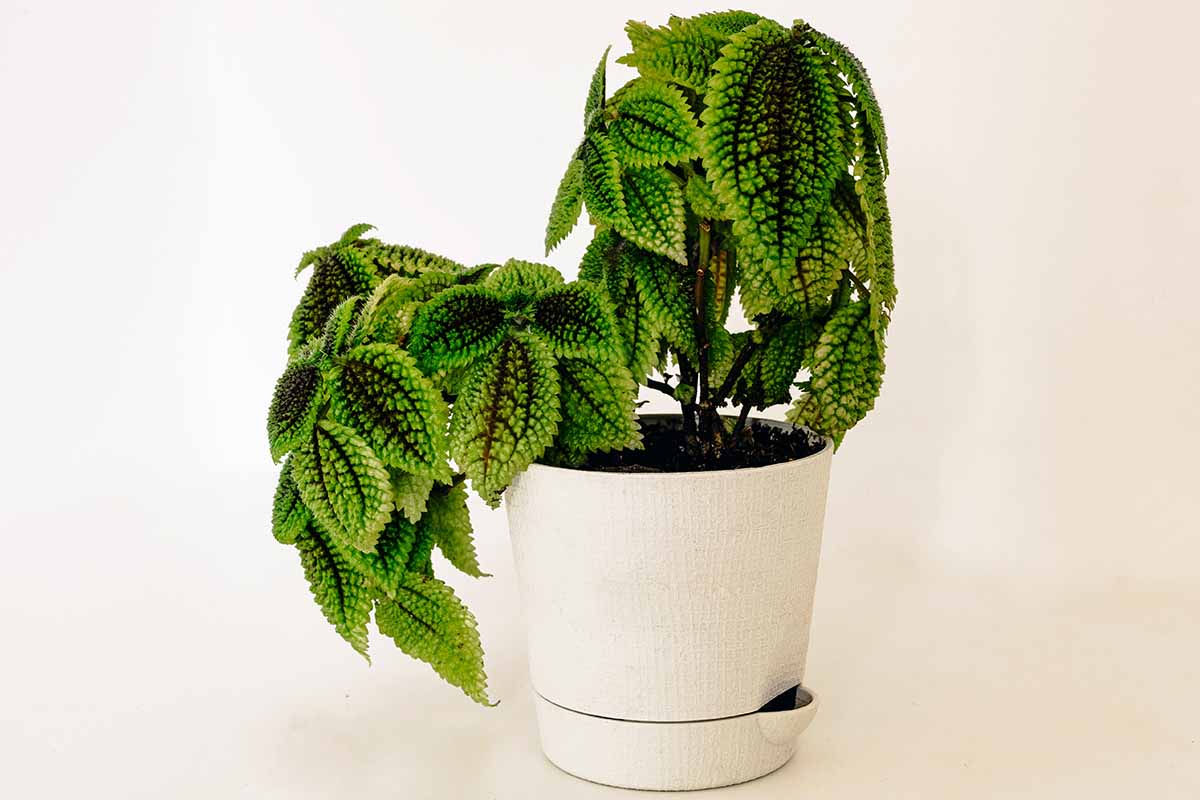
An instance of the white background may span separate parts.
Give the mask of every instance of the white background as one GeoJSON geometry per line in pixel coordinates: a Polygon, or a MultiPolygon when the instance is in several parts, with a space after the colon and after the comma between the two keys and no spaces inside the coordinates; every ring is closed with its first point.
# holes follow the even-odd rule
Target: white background
{"type": "MultiPolygon", "coordinates": [[[[476,509],[486,582],[455,581],[480,618],[497,709],[478,708],[379,640],[370,669],[336,638],[311,602],[294,553],[274,542],[267,527],[274,476],[263,433],[267,400],[285,358],[285,323],[303,285],[290,278],[299,253],[364,220],[385,236],[470,262],[539,257],[545,213],[577,137],[588,76],[605,45],[624,53],[623,21],[714,9],[706,3],[66,3],[2,1],[0,18],[0,329],[3,355],[0,454],[0,772],[5,796],[28,798],[606,797],[620,795],[558,774],[537,752],[504,515],[476,509]]],[[[1200,566],[1200,315],[1197,13],[1184,3],[759,3],[750,8],[786,22],[798,15],[851,45],[869,67],[889,125],[899,302],[890,332],[887,379],[876,411],[850,435],[835,461],[808,678],[825,703],[792,764],[728,797],[1194,797],[1200,795],[1200,566]]],[[[587,237],[580,230],[547,260],[572,275],[587,237]]],[[[613,66],[610,88],[629,75],[613,66]]]]}

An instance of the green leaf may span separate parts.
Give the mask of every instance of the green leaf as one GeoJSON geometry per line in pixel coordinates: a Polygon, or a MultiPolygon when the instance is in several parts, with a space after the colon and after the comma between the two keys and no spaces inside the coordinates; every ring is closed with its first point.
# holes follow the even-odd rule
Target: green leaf
{"type": "Polygon", "coordinates": [[[350,245],[361,239],[364,234],[374,229],[374,225],[366,223],[358,223],[348,228],[339,239],[337,245],[350,245]]]}
{"type": "Polygon", "coordinates": [[[514,259],[510,259],[506,264],[491,273],[483,284],[507,300],[518,302],[527,302],[543,290],[563,285],[563,276],[554,268],[544,264],[514,259]]]}
{"type": "Polygon", "coordinates": [[[809,319],[788,319],[777,328],[767,332],[759,350],[747,365],[735,389],[733,398],[737,404],[749,403],[761,409],[773,405],[790,403],[792,387],[800,370],[809,362],[821,332],[820,325],[809,319]]]}
{"type": "Polygon", "coordinates": [[[549,288],[538,295],[532,304],[530,329],[546,342],[555,356],[610,358],[619,352],[612,314],[599,290],[587,283],[576,282],[571,284],[549,288]]]}
{"type": "Polygon", "coordinates": [[[697,350],[691,281],[692,277],[686,268],[660,255],[630,245],[623,248],[623,258],[637,288],[643,310],[655,331],[665,337],[672,347],[689,356],[694,356],[697,350]]]}
{"type": "Polygon", "coordinates": [[[330,358],[340,355],[346,351],[352,342],[363,304],[362,297],[354,296],[339,304],[331,313],[324,327],[320,344],[321,351],[326,358],[330,358]]]}
{"type": "Polygon", "coordinates": [[[590,126],[593,119],[598,113],[604,109],[606,92],[606,65],[611,47],[606,48],[602,57],[594,72],[590,83],[584,111],[584,125],[585,129],[590,126]]]}
{"type": "Polygon", "coordinates": [[[554,359],[546,346],[530,335],[519,335],[505,340],[488,359],[477,365],[468,377],[454,406],[450,429],[450,452],[459,469],[469,477],[476,492],[492,506],[497,505],[500,495],[514,477],[542,454],[553,441],[559,420],[558,385],[554,359]]]}
{"type": "Polygon", "coordinates": [[[368,635],[367,624],[370,619],[373,597],[365,577],[355,570],[333,541],[311,518],[295,540],[304,571],[314,598],[326,618],[352,647],[364,657],[368,655],[368,635]]]}
{"type": "Polygon", "coordinates": [[[623,364],[604,360],[564,358],[558,364],[561,391],[562,415],[557,444],[571,454],[639,447],[641,439],[635,413],[638,386],[623,364]]]}
{"type": "Polygon", "coordinates": [[[685,198],[695,214],[699,217],[712,220],[725,220],[729,218],[728,214],[722,207],[711,187],[705,179],[696,174],[692,174],[689,178],[684,190],[685,198]]]}
{"type": "Polygon", "coordinates": [[[704,91],[711,69],[727,39],[717,26],[704,24],[701,20],[671,17],[668,27],[654,28],[642,22],[630,21],[625,28],[634,51],[616,60],[639,70],[643,77],[680,84],[698,92],[704,91]]]}
{"type": "Polygon", "coordinates": [[[634,257],[625,254],[626,249],[637,250],[610,229],[598,230],[584,254],[580,269],[580,278],[603,288],[610,305],[614,309],[619,343],[623,352],[623,362],[637,381],[644,380],[656,361],[661,333],[648,313],[634,277],[631,262],[634,257]]]}
{"type": "Polygon", "coordinates": [[[611,143],[607,136],[599,126],[594,126],[586,135],[580,147],[580,161],[582,165],[582,196],[590,216],[603,224],[613,226],[626,224],[628,220],[621,180],[621,166],[611,143]]]}
{"type": "Polygon", "coordinates": [[[303,503],[291,472],[291,458],[284,460],[279,476],[272,509],[272,532],[277,541],[284,544],[292,544],[301,535],[312,516],[303,503]]]}
{"type": "Polygon", "coordinates": [[[559,185],[550,213],[545,236],[545,251],[547,255],[562,241],[568,236],[575,226],[581,213],[583,202],[583,164],[574,154],[559,185]]]}
{"type": "Polygon", "coordinates": [[[631,168],[624,170],[621,179],[622,192],[626,206],[626,219],[613,225],[624,237],[647,250],[666,256],[681,264],[687,264],[685,237],[686,213],[682,190],[674,178],[663,168],[631,168]]]}
{"type": "Polygon", "coordinates": [[[269,409],[267,421],[267,431],[272,459],[277,462],[286,454],[307,439],[316,421],[324,395],[321,371],[313,359],[301,359],[289,364],[277,382],[269,409]]]}
{"type": "Polygon", "coordinates": [[[399,588],[395,600],[378,600],[376,607],[376,623],[382,633],[392,638],[404,653],[428,663],[449,683],[463,690],[466,695],[480,704],[488,705],[486,675],[484,670],[483,655],[475,619],[448,586],[435,578],[409,573],[399,588]]]}
{"type": "Polygon", "coordinates": [[[415,356],[422,371],[428,374],[465,365],[490,354],[507,335],[508,325],[503,299],[494,291],[480,286],[458,286],[444,291],[418,310],[413,321],[408,344],[409,351],[415,356]]]}
{"type": "Polygon", "coordinates": [[[422,527],[429,531],[433,541],[445,557],[456,569],[474,577],[489,577],[480,568],[473,540],[473,529],[467,504],[467,493],[464,485],[460,482],[447,487],[439,487],[430,498],[428,512],[422,520],[422,527]]]}
{"type": "Polygon", "coordinates": [[[814,353],[808,395],[800,399],[789,413],[789,420],[807,425],[817,431],[838,438],[864,417],[872,408],[881,386],[884,369],[883,354],[870,325],[869,302],[856,301],[836,311],[821,334],[814,353]]]}
{"type": "Polygon", "coordinates": [[[355,430],[366,439],[375,453],[387,465],[432,477],[449,477],[445,458],[445,434],[448,418],[448,410],[440,392],[420,370],[412,356],[393,344],[374,343],[357,347],[336,361],[331,386],[332,414],[338,422],[355,430]]]}
{"type": "Polygon", "coordinates": [[[331,314],[338,305],[352,296],[370,293],[379,280],[375,268],[352,247],[325,247],[306,255],[301,265],[312,264],[314,268],[307,287],[293,314],[289,328],[289,355],[294,354],[322,331],[331,314]]]}
{"type": "Polygon", "coordinates": [[[864,175],[856,185],[861,197],[861,207],[866,217],[866,230],[867,248],[863,258],[870,266],[868,277],[872,302],[871,313],[871,324],[873,329],[878,330],[887,323],[887,312],[894,308],[897,292],[894,275],[892,227],[884,185],[884,168],[880,153],[870,146],[874,144],[868,134],[867,141],[868,149],[863,159],[864,175]]]}
{"type": "Polygon", "coordinates": [[[886,148],[887,142],[882,113],[865,67],[857,57],[839,41],[813,28],[801,20],[796,20],[794,27],[800,35],[808,37],[827,57],[832,63],[833,69],[845,76],[855,98],[856,119],[861,119],[870,130],[871,135],[878,146],[883,175],[888,172],[886,148]]]}
{"type": "Polygon", "coordinates": [[[371,240],[363,246],[362,256],[372,264],[380,276],[397,275],[404,277],[417,277],[428,272],[462,273],[465,269],[462,264],[442,256],[415,247],[382,243],[375,240],[371,240]]]}
{"type": "Polygon", "coordinates": [[[692,19],[694,22],[711,31],[725,36],[729,36],[765,19],[760,15],[750,12],[731,10],[733,11],[703,13],[692,19]]]}
{"type": "Polygon", "coordinates": [[[676,163],[696,157],[699,152],[699,129],[686,100],[678,89],[663,82],[640,77],[624,87],[613,105],[612,119],[606,131],[618,158],[625,166],[640,167],[658,166],[666,163],[676,163]]]}
{"type": "Polygon", "coordinates": [[[307,442],[294,453],[292,463],[293,475],[305,504],[321,525],[341,542],[360,550],[369,551],[374,547],[380,532],[391,516],[393,504],[390,480],[382,462],[366,442],[352,430],[331,420],[323,420],[313,428],[307,442]]]}
{"type": "Polygon", "coordinates": [[[429,271],[416,278],[405,278],[398,275],[391,275],[384,279],[364,304],[352,342],[356,344],[379,342],[396,344],[402,342],[410,330],[413,317],[419,307],[445,289],[455,285],[461,276],[445,272],[429,271]]]}
{"type": "Polygon", "coordinates": [[[364,576],[378,594],[391,598],[395,596],[406,575],[412,572],[431,575],[431,556],[433,541],[430,532],[399,515],[395,515],[383,529],[374,550],[365,552],[350,548],[338,548],[340,552],[358,573],[364,576]]]}
{"type": "Polygon", "coordinates": [[[766,19],[734,35],[718,61],[705,98],[702,143],[704,165],[722,206],[730,211],[744,256],[741,260],[744,281],[754,287],[770,285],[761,273],[791,268],[820,213],[825,208],[837,178],[848,169],[841,143],[842,129],[838,118],[836,92],[823,65],[823,56],[791,32],[766,19]]]}
{"type": "Polygon", "coordinates": [[[410,473],[393,473],[392,480],[396,510],[401,513],[410,522],[414,524],[418,522],[426,511],[429,499],[434,487],[435,481],[432,477],[410,473]]]}

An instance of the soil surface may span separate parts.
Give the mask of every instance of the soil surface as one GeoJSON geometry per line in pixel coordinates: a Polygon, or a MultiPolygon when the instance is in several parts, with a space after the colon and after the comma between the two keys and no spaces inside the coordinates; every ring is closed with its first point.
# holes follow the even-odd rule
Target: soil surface
{"type": "Polygon", "coordinates": [[[593,453],[578,469],[617,472],[685,472],[734,469],[766,466],[799,459],[821,451],[825,440],[806,429],[752,422],[735,440],[730,440],[720,451],[705,458],[701,456],[697,441],[684,435],[680,418],[642,418],[643,449],[593,453]]]}

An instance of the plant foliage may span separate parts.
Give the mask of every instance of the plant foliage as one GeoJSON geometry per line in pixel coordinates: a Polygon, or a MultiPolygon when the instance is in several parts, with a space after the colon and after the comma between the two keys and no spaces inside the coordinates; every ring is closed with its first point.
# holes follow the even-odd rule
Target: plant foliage
{"type": "Polygon", "coordinates": [[[272,529],[277,541],[296,547],[314,599],[335,630],[360,654],[367,656],[369,619],[403,651],[430,664],[441,676],[478,702],[487,703],[483,656],[474,618],[447,584],[433,576],[435,547],[450,565],[470,576],[484,577],[474,546],[465,482],[493,506],[514,477],[537,458],[581,458],[592,450],[637,446],[639,435],[632,411],[637,385],[627,367],[614,316],[603,290],[586,282],[566,283],[554,268],[522,260],[470,268],[425,251],[363,238],[371,226],[355,225],[335,242],[305,254],[299,267],[313,270],[289,329],[289,361],[278,381],[267,413],[270,456],[282,464],[272,512],[272,529]],[[560,430],[564,412],[579,414],[560,430]],[[559,391],[566,375],[570,390],[559,391]]]}
{"type": "Polygon", "coordinates": [[[896,296],[890,216],[884,186],[888,165],[883,117],[871,82],[859,59],[841,43],[800,20],[788,27],[748,12],[732,11],[671,18],[660,28],[632,20],[626,28],[633,51],[617,59],[639,73],[609,96],[604,96],[606,52],[590,85],[582,141],[573,155],[555,201],[545,239],[549,251],[566,237],[584,208],[596,228],[580,268],[580,279],[598,287],[613,307],[624,362],[635,378],[680,400],[694,458],[702,460],[737,442],[751,408],[790,403],[789,417],[839,442],[871,408],[882,384],[884,339],[896,296]],[[735,294],[752,329],[733,333],[725,328],[735,294]],[[729,426],[717,413],[729,400],[743,407],[737,421],[729,426]]]}

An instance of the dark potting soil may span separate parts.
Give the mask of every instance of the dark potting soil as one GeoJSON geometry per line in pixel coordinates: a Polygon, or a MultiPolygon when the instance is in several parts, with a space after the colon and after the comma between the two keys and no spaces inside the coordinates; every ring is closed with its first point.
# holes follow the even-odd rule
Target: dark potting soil
{"type": "Polygon", "coordinates": [[[824,447],[824,439],[806,429],[752,422],[734,439],[729,439],[724,447],[706,457],[702,455],[695,439],[689,440],[683,431],[680,419],[676,417],[663,419],[642,419],[643,449],[593,453],[579,469],[616,472],[687,472],[762,467],[798,459],[814,454],[824,447]]]}

